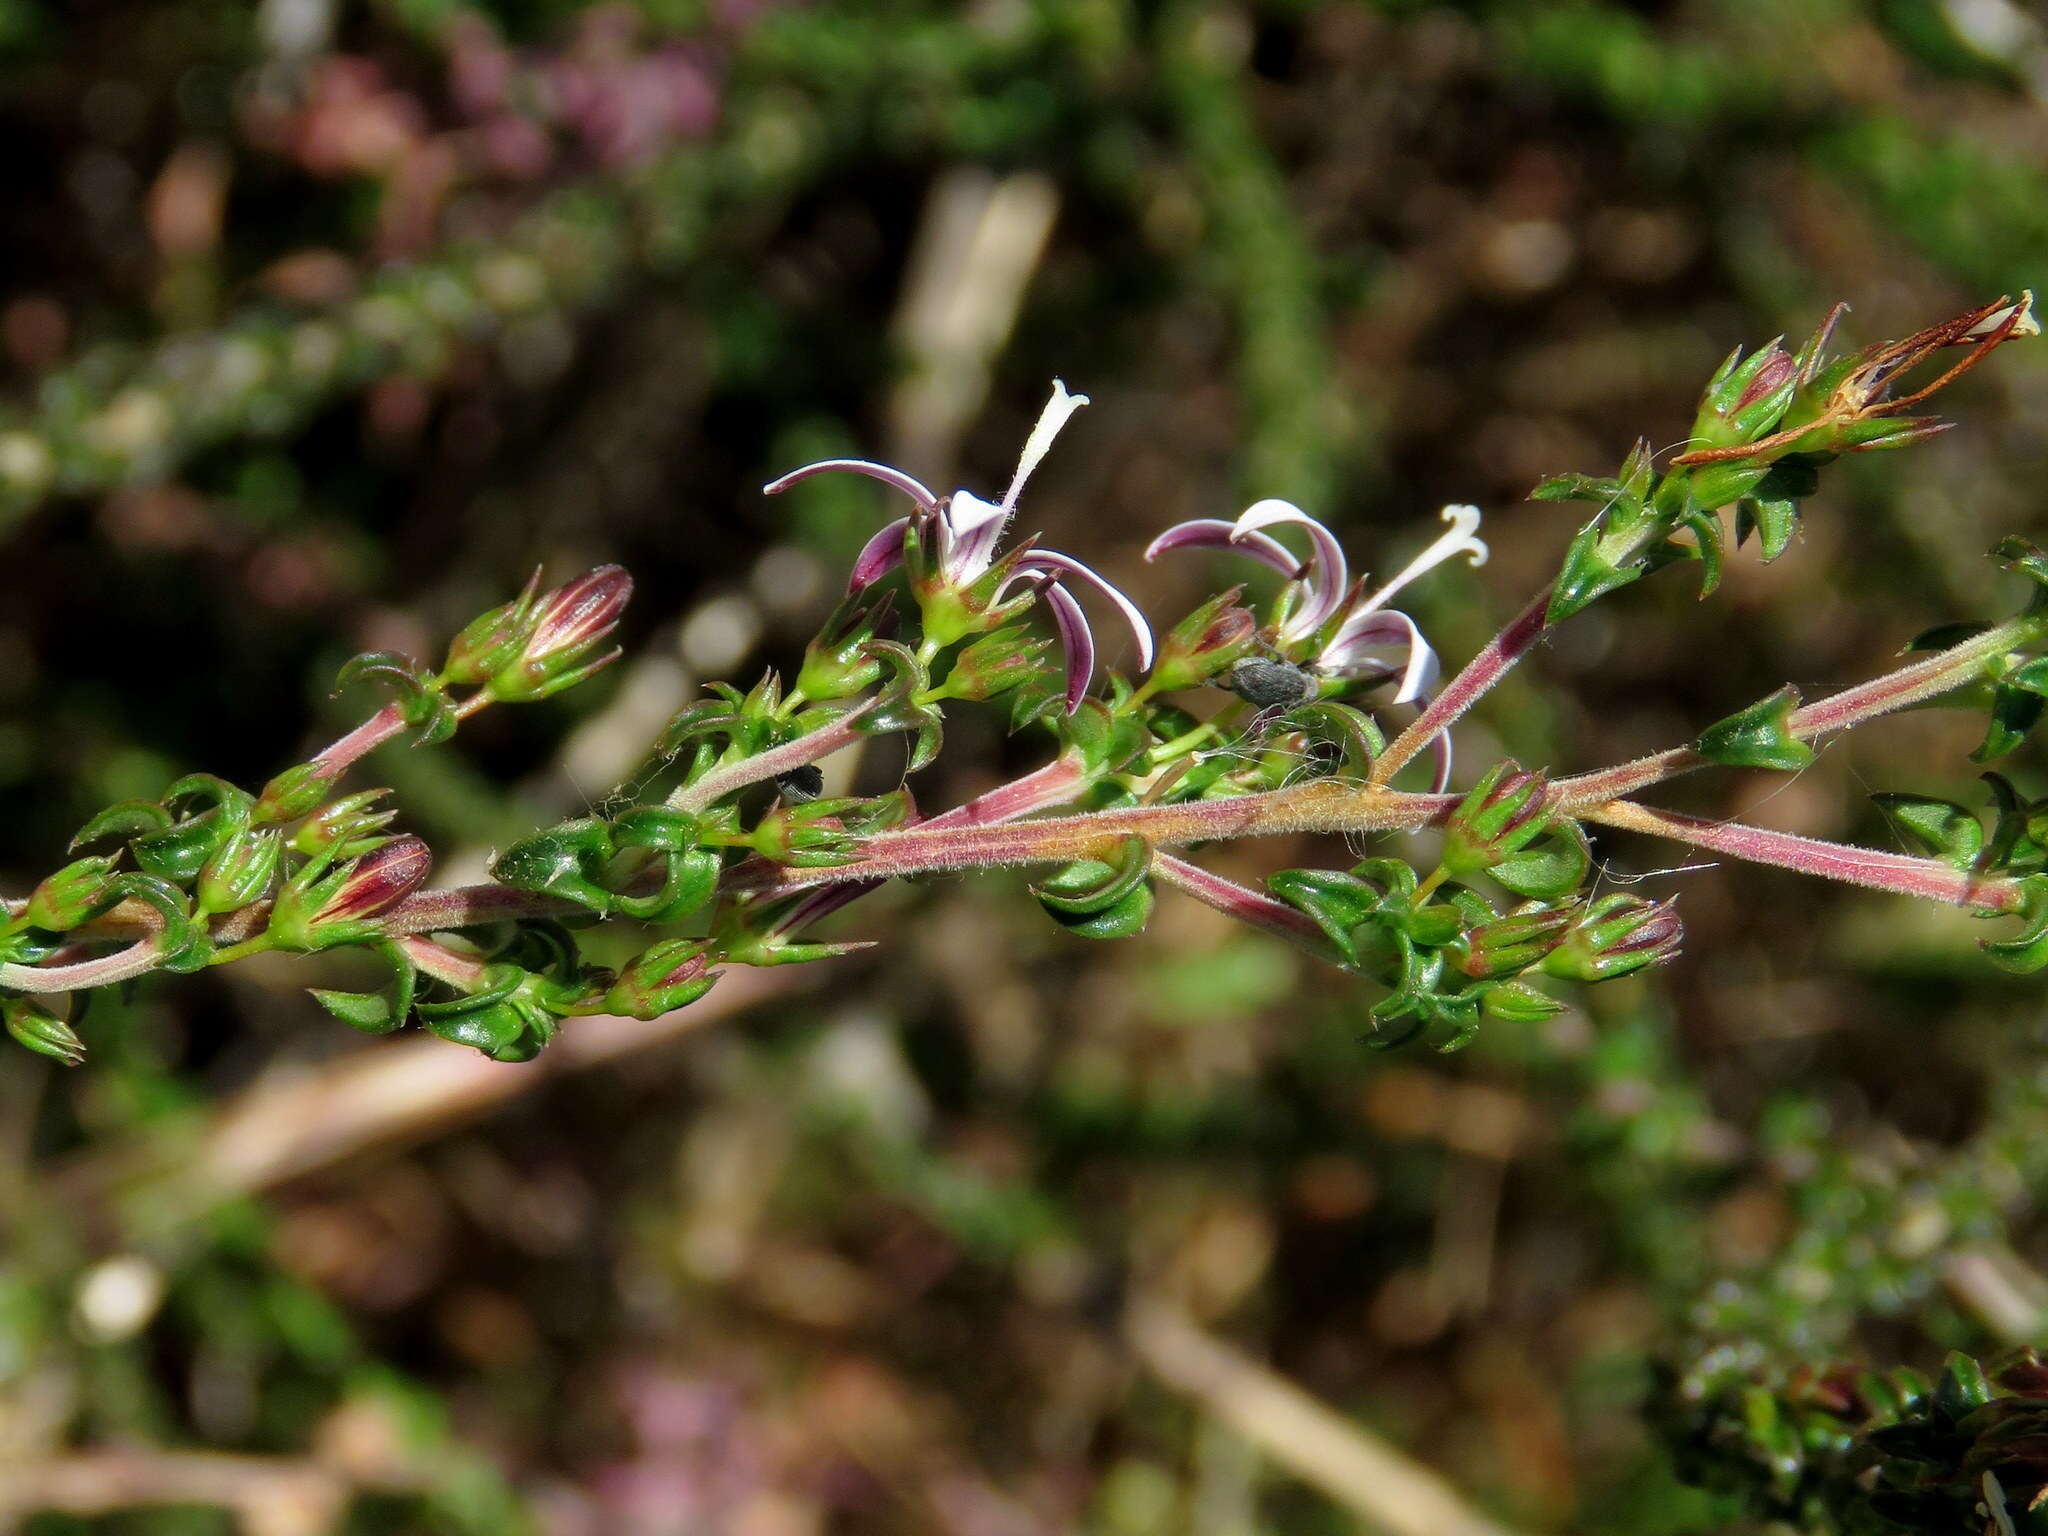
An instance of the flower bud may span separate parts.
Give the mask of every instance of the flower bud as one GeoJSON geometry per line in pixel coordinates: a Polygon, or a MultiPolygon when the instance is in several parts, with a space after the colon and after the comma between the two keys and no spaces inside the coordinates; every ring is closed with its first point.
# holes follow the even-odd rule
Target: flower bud
{"type": "Polygon", "coordinates": [[[1594,902],[1578,925],[1540,963],[1545,974],[1588,983],[1609,980],[1676,957],[1683,941],[1683,926],[1672,902],[1657,903],[1626,895],[1612,895],[1594,902]]]}
{"type": "Polygon", "coordinates": [[[893,613],[895,594],[887,591],[875,600],[863,591],[848,594],[808,646],[793,688],[809,700],[825,702],[854,697],[872,686],[882,675],[883,662],[867,648],[872,640],[892,637],[896,627],[893,613]]]}
{"type": "Polygon", "coordinates": [[[711,941],[699,938],[680,938],[656,944],[627,963],[603,999],[607,1011],[642,1020],[652,1020],[694,1002],[711,989],[718,977],[709,969],[713,958],[711,941]]]}
{"type": "Polygon", "coordinates": [[[266,784],[254,809],[253,818],[256,822],[273,824],[294,821],[316,810],[322,803],[341,774],[337,766],[316,760],[295,765],[281,772],[266,784]]]}
{"type": "Polygon", "coordinates": [[[481,685],[520,657],[532,638],[539,619],[537,595],[542,572],[537,568],[517,598],[474,619],[452,641],[440,675],[442,682],[470,686],[481,685]]]}
{"type": "Polygon", "coordinates": [[[30,1050],[70,1066],[81,1065],[86,1055],[85,1044],[67,1023],[28,998],[0,998],[0,1015],[4,1015],[5,1028],[15,1041],[30,1050]]]}
{"type": "Polygon", "coordinates": [[[1455,954],[1459,968],[1467,975],[1484,980],[1515,975],[1538,963],[1562,942],[1578,914],[1571,906],[1514,913],[1468,930],[1455,954]]]}
{"type": "Polygon", "coordinates": [[[1050,640],[1031,637],[1024,628],[1012,625],[986,634],[962,651],[952,665],[942,689],[943,696],[969,702],[985,701],[1010,691],[1037,677],[1043,670],[1041,662],[1050,645],[1050,640]]]}
{"type": "Polygon", "coordinates": [[[1707,388],[1687,446],[1690,453],[1749,443],[1769,433],[1785,413],[1799,382],[1796,361],[1775,342],[1739,362],[1733,355],[1707,388]]]}
{"type": "Polygon", "coordinates": [[[630,576],[622,567],[608,565],[595,568],[567,585],[544,594],[535,603],[532,628],[515,654],[488,677],[484,685],[485,695],[499,702],[533,702],[578,684],[622,655],[618,648],[592,658],[592,654],[616,626],[634,587],[630,576]]]}
{"type": "Polygon", "coordinates": [[[195,890],[195,913],[202,914],[235,911],[260,899],[268,890],[277,872],[282,849],[282,834],[275,828],[243,828],[223,843],[202,869],[195,890]]]}
{"type": "Polygon", "coordinates": [[[117,856],[91,856],[76,861],[45,878],[30,895],[15,925],[59,933],[68,931],[90,918],[112,897],[108,889],[117,856]]]}
{"type": "Polygon", "coordinates": [[[325,855],[309,861],[287,881],[274,903],[268,929],[277,947],[297,951],[312,951],[362,941],[381,932],[374,919],[395,907],[423,883],[432,867],[431,849],[418,837],[406,835],[391,839],[336,869],[325,855]]]}
{"type": "Polygon", "coordinates": [[[1546,777],[1540,772],[1525,772],[1510,759],[1492,767],[1447,820],[1441,864],[1455,878],[1489,870],[1534,840],[1548,826],[1550,794],[1546,777]]]}
{"type": "Polygon", "coordinates": [[[1237,601],[1244,589],[1235,586],[1202,604],[1161,637],[1158,652],[1147,683],[1152,692],[1172,692],[1198,687],[1229,671],[1256,643],[1258,619],[1237,601]]]}
{"type": "Polygon", "coordinates": [[[294,831],[291,842],[292,850],[311,857],[329,853],[334,858],[349,858],[376,846],[382,829],[395,819],[396,811],[377,808],[377,802],[391,791],[382,788],[356,792],[320,809],[294,831]]]}

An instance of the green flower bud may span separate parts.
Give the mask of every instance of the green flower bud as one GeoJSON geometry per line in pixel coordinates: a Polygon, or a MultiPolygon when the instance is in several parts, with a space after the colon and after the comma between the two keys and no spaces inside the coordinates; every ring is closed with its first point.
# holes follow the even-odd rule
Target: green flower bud
{"type": "Polygon", "coordinates": [[[282,848],[282,834],[275,828],[242,828],[219,847],[201,871],[195,891],[195,911],[198,915],[235,911],[264,897],[277,874],[282,848]]]}
{"type": "Polygon", "coordinates": [[[1683,926],[1672,902],[1655,903],[1631,896],[1613,895],[1595,901],[1565,939],[1540,962],[1544,974],[1590,983],[1613,979],[1676,958],[1683,940],[1683,926]]]}
{"type": "Polygon", "coordinates": [[[531,640],[538,621],[538,591],[543,572],[537,568],[517,598],[482,615],[466,626],[451,643],[440,676],[444,683],[468,686],[480,685],[519,658],[531,640]]]}
{"type": "Polygon", "coordinates": [[[1550,792],[1545,774],[1524,771],[1510,759],[1495,765],[1473,788],[1446,823],[1441,864],[1454,877],[1461,878],[1493,868],[1537,838],[1550,823],[1550,792]]]}
{"type": "Polygon", "coordinates": [[[377,802],[391,792],[381,788],[362,791],[345,797],[312,813],[293,833],[290,845],[293,850],[309,857],[330,854],[335,858],[349,858],[375,847],[384,828],[396,818],[396,811],[378,808],[377,802]]]}
{"type": "Polygon", "coordinates": [[[319,808],[339,776],[339,770],[332,765],[316,760],[295,765],[281,772],[266,784],[256,804],[252,818],[259,824],[292,822],[319,808]]]}
{"type": "Polygon", "coordinates": [[[533,702],[572,687],[618,659],[623,652],[616,648],[595,657],[592,653],[615,628],[634,588],[630,575],[621,567],[605,564],[536,600],[531,628],[513,657],[489,675],[482,688],[487,697],[500,702],[533,702]]]}
{"type": "Polygon", "coordinates": [[[709,968],[715,955],[710,939],[681,938],[654,945],[627,963],[605,996],[604,1005],[609,1012],[648,1021],[688,1005],[710,991],[718,976],[709,968]]]}
{"type": "Polygon", "coordinates": [[[1254,614],[1237,603],[1244,589],[1237,585],[1205,602],[1161,637],[1147,686],[1150,692],[1170,692],[1196,688],[1229,671],[1257,642],[1258,622],[1254,614]]]}
{"type": "Polygon", "coordinates": [[[984,635],[958,654],[940,691],[942,696],[973,703],[995,698],[1037,678],[1045,671],[1041,663],[1052,642],[1046,639],[1033,637],[1021,626],[1009,626],[984,635]]]}
{"type": "Polygon", "coordinates": [[[119,856],[91,856],[73,862],[44,879],[33,891],[13,926],[65,933],[95,915],[114,897],[109,888],[119,856]]]}
{"type": "Polygon", "coordinates": [[[1454,961],[1465,975],[1485,979],[1516,975],[1534,965],[1562,943],[1578,912],[1569,906],[1514,913],[1468,930],[1454,950],[1454,961]]]}
{"type": "Polygon", "coordinates": [[[5,1029],[15,1041],[30,1050],[70,1066],[81,1065],[86,1055],[86,1045],[67,1023],[28,998],[0,998],[0,1016],[4,1016],[5,1029]]]}

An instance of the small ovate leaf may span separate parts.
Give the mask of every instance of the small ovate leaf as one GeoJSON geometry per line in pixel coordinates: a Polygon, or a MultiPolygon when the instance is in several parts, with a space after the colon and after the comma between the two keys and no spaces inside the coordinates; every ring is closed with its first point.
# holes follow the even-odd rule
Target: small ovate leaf
{"type": "Polygon", "coordinates": [[[1956,868],[1966,870],[1975,867],[1985,845],[1985,834],[1978,816],[1955,802],[1903,793],[1881,792],[1870,797],[1881,809],[1898,833],[1918,853],[1936,857],[1956,868]]]}
{"type": "Polygon", "coordinates": [[[1528,500],[1554,502],[1581,501],[1609,505],[1627,493],[1622,480],[1614,477],[1601,477],[1578,473],[1566,473],[1549,477],[1541,482],[1528,493],[1528,500]]]}
{"type": "Polygon", "coordinates": [[[2026,576],[2037,585],[2031,596],[2026,612],[2031,616],[2048,610],[2048,554],[2029,541],[2015,536],[2008,536],[1993,547],[1991,555],[2009,568],[2026,576]]]}
{"type": "Polygon", "coordinates": [[[1145,878],[1152,860],[1152,847],[1144,838],[1134,835],[1122,839],[1114,857],[1110,861],[1082,860],[1065,865],[1031,889],[1038,901],[1058,918],[1091,916],[1119,903],[1145,878]]]}
{"type": "Polygon", "coordinates": [[[1721,766],[1761,768],[1782,771],[1800,770],[1813,762],[1813,749],[1790,732],[1787,718],[1802,702],[1797,688],[1787,685],[1759,702],[1705,729],[1695,743],[1695,751],[1721,766]]]}
{"type": "Polygon", "coordinates": [[[1600,597],[1638,579],[1644,572],[1640,562],[1618,567],[1601,550],[1600,525],[1595,521],[1579,531],[1568,550],[1564,565],[1553,586],[1546,612],[1546,623],[1557,623],[1578,613],[1600,597]]]}
{"type": "Polygon", "coordinates": [[[615,898],[601,883],[613,853],[610,826],[594,818],[579,818],[522,839],[491,862],[491,875],[501,884],[526,891],[561,897],[601,915],[609,911],[615,898]]]}
{"type": "Polygon", "coordinates": [[[1980,941],[1980,947],[2000,968],[2019,974],[2033,974],[2048,966],[2048,876],[2034,875],[2022,881],[2020,907],[2016,913],[1993,915],[2017,917],[2021,925],[2018,932],[2005,939],[1980,941]]]}
{"type": "Polygon", "coordinates": [[[1149,881],[1141,880],[1116,901],[1094,912],[1083,915],[1067,914],[1048,908],[1049,913],[1070,933],[1090,939],[1112,939],[1132,937],[1141,932],[1146,925],[1154,905],[1154,892],[1149,881]]]}
{"type": "Polygon", "coordinates": [[[1269,891],[1312,919],[1335,946],[1347,964],[1356,967],[1360,962],[1354,931],[1371,919],[1383,900],[1381,892],[1356,875],[1340,871],[1316,869],[1282,870],[1266,878],[1269,891]]]}
{"type": "Polygon", "coordinates": [[[107,890],[118,899],[135,899],[155,909],[163,921],[158,938],[161,969],[182,974],[202,967],[211,956],[212,944],[205,930],[193,920],[186,894],[161,877],[146,873],[133,873],[116,877],[107,890]]]}
{"type": "Polygon", "coordinates": [[[1508,890],[1531,900],[1556,901],[1578,889],[1590,869],[1592,855],[1586,836],[1576,822],[1566,821],[1553,822],[1538,842],[1507,857],[1487,871],[1491,878],[1508,890]]]}
{"type": "Polygon", "coordinates": [[[2022,799],[2010,782],[2001,774],[1988,772],[1980,776],[1989,789],[1994,813],[1994,820],[1988,845],[1978,861],[1978,868],[1994,871],[2025,874],[2040,869],[2048,857],[2048,850],[2032,833],[2030,823],[2036,819],[2033,807],[2022,799]]]}
{"type": "Polygon", "coordinates": [[[1719,518],[1712,512],[1696,507],[1687,511],[1680,519],[1682,525],[1694,534],[1693,552],[1702,564],[1699,597],[1704,600],[1717,589],[1722,577],[1724,533],[1719,518]]]}
{"type": "Polygon", "coordinates": [[[189,886],[222,844],[231,837],[234,829],[221,819],[218,812],[208,812],[196,817],[179,822],[167,829],[132,839],[129,846],[137,863],[144,872],[180,886],[189,886]]]}
{"type": "Polygon", "coordinates": [[[79,830],[68,846],[73,853],[87,845],[110,837],[125,840],[138,836],[161,832],[173,826],[176,819],[160,805],[143,800],[130,800],[107,807],[96,814],[79,830]]]}
{"type": "Polygon", "coordinates": [[[385,690],[407,726],[417,731],[416,745],[435,745],[453,736],[459,722],[439,680],[415,660],[394,652],[375,652],[355,656],[343,665],[336,678],[336,692],[358,683],[368,682],[385,690]]]}
{"type": "Polygon", "coordinates": [[[1985,738],[1981,744],[1969,754],[1971,761],[1981,764],[1997,760],[2020,746],[2048,706],[2048,699],[2022,688],[2001,684],[1993,688],[1985,738]]]}
{"type": "Polygon", "coordinates": [[[1361,783],[1367,780],[1374,762],[1386,746],[1384,735],[1368,714],[1356,708],[1332,702],[1317,702],[1292,710],[1285,723],[1302,731],[1311,749],[1324,748],[1335,756],[1335,765],[1329,776],[1361,783]]]}
{"type": "Polygon", "coordinates": [[[1993,625],[1980,621],[1959,621],[1933,627],[1918,634],[1904,648],[1907,653],[1947,650],[1985,633],[1993,625]]]}
{"type": "Polygon", "coordinates": [[[694,848],[665,855],[664,878],[659,890],[645,897],[620,896],[613,901],[617,911],[644,922],[659,924],[678,922],[700,910],[715,894],[724,865],[720,852],[713,848],[694,848]]]}
{"type": "Polygon", "coordinates": [[[324,1009],[355,1029],[369,1034],[388,1034],[402,1027],[411,1014],[417,979],[417,968],[402,946],[395,943],[376,945],[376,952],[393,966],[393,977],[385,989],[361,993],[324,989],[309,989],[311,995],[324,1009]]]}

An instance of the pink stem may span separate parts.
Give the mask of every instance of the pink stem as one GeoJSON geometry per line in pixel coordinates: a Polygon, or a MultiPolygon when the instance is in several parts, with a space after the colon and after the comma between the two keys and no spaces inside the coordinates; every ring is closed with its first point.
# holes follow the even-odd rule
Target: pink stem
{"type": "Polygon", "coordinates": [[[330,745],[312,759],[330,770],[328,777],[338,779],[345,770],[377,747],[403,733],[406,727],[402,714],[396,705],[387,705],[363,723],[330,745]]]}
{"type": "Polygon", "coordinates": [[[1730,822],[1658,810],[1619,800],[1578,811],[1584,820],[1670,839],[1752,862],[1784,868],[1822,878],[1987,911],[2014,913],[2021,905],[2021,886],[2017,881],[1959,870],[1936,860],[1878,851],[1730,822]]]}
{"type": "Polygon", "coordinates": [[[691,812],[702,810],[726,794],[812,763],[855,742],[861,735],[856,723],[881,701],[878,695],[863,702],[831,722],[778,747],[712,770],[695,783],[679,786],[668,798],[670,808],[691,812]]]}
{"type": "Polygon", "coordinates": [[[40,967],[0,962],[0,988],[27,993],[57,993],[86,990],[132,980],[154,969],[159,958],[160,938],[153,934],[125,948],[97,958],[67,965],[40,967]]]}
{"type": "MultiPolygon", "coordinates": [[[[2027,640],[2031,627],[2025,619],[2014,619],[1925,659],[1793,710],[1785,723],[1795,739],[1810,740],[1930,700],[1974,680],[1981,664],[2027,640]]],[[[1564,812],[1575,814],[1582,808],[1634,793],[1643,788],[1714,764],[1690,747],[1676,747],[1618,766],[1562,780],[1556,785],[1564,812]]]]}
{"type": "Polygon", "coordinates": [[[1167,853],[1155,851],[1150,868],[1158,878],[1220,912],[1260,930],[1277,935],[1315,954],[1319,958],[1335,963],[1334,953],[1325,934],[1311,919],[1290,905],[1167,853]]]}
{"type": "Polygon", "coordinates": [[[1543,635],[1550,592],[1547,588],[1489,642],[1461,671],[1439,690],[1431,702],[1379,757],[1370,777],[1373,785],[1385,785],[1438,735],[1445,731],[1500,681],[1543,635]]]}

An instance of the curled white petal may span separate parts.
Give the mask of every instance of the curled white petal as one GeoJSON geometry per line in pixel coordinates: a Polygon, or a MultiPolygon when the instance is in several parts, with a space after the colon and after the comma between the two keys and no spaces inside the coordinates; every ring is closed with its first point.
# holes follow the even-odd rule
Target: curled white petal
{"type": "Polygon", "coordinates": [[[950,538],[946,560],[949,579],[964,584],[978,578],[992,563],[996,547],[1009,520],[1009,505],[997,506],[965,490],[958,490],[947,502],[943,516],[950,538]]]}
{"type": "Polygon", "coordinates": [[[1441,670],[1438,657],[1409,616],[1393,609],[1375,612],[1359,611],[1348,617],[1330,644],[1318,658],[1320,668],[1334,677],[1361,676],[1369,671],[1401,674],[1401,685],[1391,702],[1404,703],[1415,701],[1434,687],[1441,670]],[[1392,650],[1405,659],[1384,658],[1374,653],[1392,650]]]}
{"type": "Polygon", "coordinates": [[[1460,554],[1468,554],[1474,568],[1484,564],[1489,555],[1488,545],[1475,534],[1483,518],[1480,509],[1469,505],[1448,505],[1442,509],[1442,518],[1452,526],[1383,586],[1360,604],[1356,612],[1367,613],[1380,608],[1405,586],[1435,567],[1460,554]]]}
{"type": "Polygon", "coordinates": [[[848,458],[818,461],[791,471],[764,486],[763,495],[775,495],[816,474],[835,471],[858,473],[882,482],[910,497],[925,511],[933,510],[938,505],[938,498],[920,482],[900,469],[872,461],[848,458]]]}
{"type": "Polygon", "coordinates": [[[1005,514],[1013,509],[1025,482],[1040,462],[1065,424],[1076,411],[1089,403],[1089,396],[1069,393],[1062,380],[1054,379],[1052,394],[1027,440],[1011,482],[1001,505],[1005,514]]]}
{"type": "Polygon", "coordinates": [[[1241,540],[1262,529],[1284,524],[1300,526],[1307,532],[1314,548],[1311,568],[1300,576],[1308,587],[1301,606],[1287,621],[1282,638],[1294,638],[1314,633],[1329,619],[1342,601],[1349,582],[1348,566],[1339,542],[1326,526],[1290,502],[1273,497],[1256,502],[1235,521],[1233,537],[1241,540]]]}

